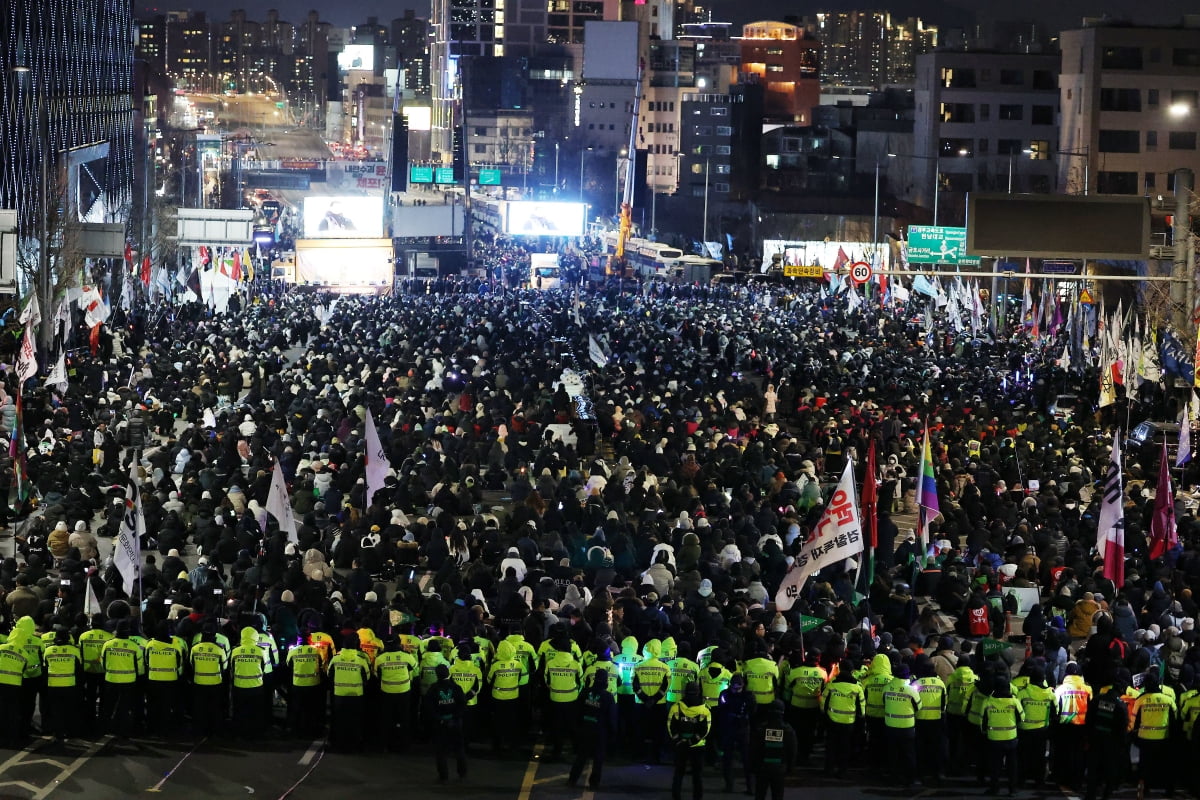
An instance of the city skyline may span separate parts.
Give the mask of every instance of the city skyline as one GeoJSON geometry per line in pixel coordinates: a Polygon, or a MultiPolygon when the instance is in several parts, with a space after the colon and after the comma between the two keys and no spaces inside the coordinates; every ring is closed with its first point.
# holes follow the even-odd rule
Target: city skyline
{"type": "MultiPolygon", "coordinates": [[[[736,0],[713,0],[713,19],[740,24],[754,20],[779,19],[788,15],[811,15],[820,11],[883,10],[902,16],[915,15],[942,26],[963,26],[971,24],[973,14],[978,22],[986,22],[989,16],[999,19],[1027,19],[1042,23],[1051,31],[1078,26],[1083,17],[1108,15],[1144,24],[1175,23],[1187,10],[1186,3],[1174,1],[1148,5],[1137,0],[1066,0],[1053,4],[1032,0],[1012,0],[996,8],[969,0],[892,0],[886,3],[867,3],[860,0],[826,0],[798,9],[794,0],[758,0],[751,4],[736,0]]],[[[207,13],[211,20],[226,20],[233,9],[245,9],[250,19],[263,19],[270,8],[280,9],[282,17],[291,21],[302,19],[312,7],[319,12],[323,20],[340,27],[347,27],[364,22],[369,17],[387,20],[403,15],[405,8],[411,8],[420,16],[429,14],[430,0],[401,0],[400,4],[379,0],[347,0],[334,4],[312,2],[287,9],[277,0],[193,0],[180,4],[138,4],[134,10],[137,17],[188,9],[207,13]]]]}

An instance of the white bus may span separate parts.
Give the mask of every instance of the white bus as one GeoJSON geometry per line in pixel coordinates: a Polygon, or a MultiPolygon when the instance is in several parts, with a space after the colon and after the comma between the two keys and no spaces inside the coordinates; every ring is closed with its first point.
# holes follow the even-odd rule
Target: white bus
{"type": "MultiPolygon", "coordinates": [[[[636,274],[643,277],[664,276],[668,270],[675,266],[684,255],[682,250],[662,243],[632,237],[626,241],[625,253],[626,257],[636,274]]],[[[609,254],[615,253],[618,235],[616,231],[610,231],[604,235],[605,251],[609,254]]]]}

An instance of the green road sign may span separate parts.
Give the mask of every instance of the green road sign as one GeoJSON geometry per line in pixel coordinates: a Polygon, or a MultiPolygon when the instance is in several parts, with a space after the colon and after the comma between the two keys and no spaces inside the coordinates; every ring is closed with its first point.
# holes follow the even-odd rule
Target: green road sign
{"type": "Polygon", "coordinates": [[[285,107],[285,103],[281,101],[277,101],[274,106],[278,109],[282,109],[285,107]]]}
{"type": "Polygon", "coordinates": [[[496,169],[490,168],[486,169],[480,168],[478,176],[478,185],[485,186],[498,186],[502,184],[502,173],[500,169],[496,169]]]}
{"type": "Polygon", "coordinates": [[[452,167],[438,167],[434,173],[434,183],[439,184],[455,184],[454,171],[452,167]]]}
{"type": "Polygon", "coordinates": [[[908,232],[908,262],[914,264],[935,264],[940,263],[963,266],[978,266],[981,262],[980,257],[973,257],[965,255],[966,229],[961,227],[927,226],[910,225],[908,232]]]}
{"type": "Polygon", "coordinates": [[[416,184],[429,184],[433,182],[434,176],[434,170],[432,167],[410,166],[409,182],[416,184]]]}

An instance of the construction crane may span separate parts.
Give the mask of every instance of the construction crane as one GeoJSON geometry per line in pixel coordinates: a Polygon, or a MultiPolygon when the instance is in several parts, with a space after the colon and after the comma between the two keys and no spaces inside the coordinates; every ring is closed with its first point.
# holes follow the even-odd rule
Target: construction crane
{"type": "Polygon", "coordinates": [[[640,60],[636,79],[630,131],[624,189],[619,209],[618,235],[615,250],[607,263],[607,276],[632,277],[632,273],[625,255],[625,248],[632,230],[632,206],[634,193],[636,169],[636,147],[638,139],[638,127],[640,115],[641,95],[645,61],[640,60]]]}

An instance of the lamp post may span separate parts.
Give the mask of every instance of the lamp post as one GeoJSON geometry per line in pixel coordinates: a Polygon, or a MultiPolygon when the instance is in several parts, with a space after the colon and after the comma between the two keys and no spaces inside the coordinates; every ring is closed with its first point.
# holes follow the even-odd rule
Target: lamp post
{"type": "Polygon", "coordinates": [[[616,214],[621,214],[621,182],[620,180],[622,159],[629,157],[627,148],[622,148],[618,153],[615,163],[615,176],[614,189],[616,214]]]}
{"type": "Polygon", "coordinates": [[[585,157],[586,153],[593,151],[593,147],[589,146],[580,150],[579,190],[579,198],[580,202],[584,202],[584,173],[585,157]]]}
{"type": "Polygon", "coordinates": [[[708,209],[709,187],[710,165],[710,159],[706,157],[705,166],[705,185],[703,209],[703,229],[702,242],[707,243],[708,239],[707,230],[708,232],[708,209]]]}
{"type": "Polygon", "coordinates": [[[559,163],[560,143],[555,141],[555,183],[554,194],[557,195],[559,188],[559,163]]]}

